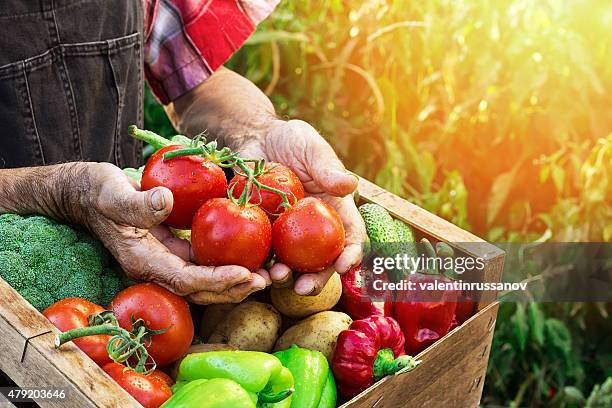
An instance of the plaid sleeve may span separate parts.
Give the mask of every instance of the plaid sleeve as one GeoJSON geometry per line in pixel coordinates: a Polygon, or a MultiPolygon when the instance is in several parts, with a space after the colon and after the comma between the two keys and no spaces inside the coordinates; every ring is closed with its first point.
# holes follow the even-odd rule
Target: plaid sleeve
{"type": "Polygon", "coordinates": [[[145,0],[145,37],[144,58],[146,78],[155,95],[166,105],[206,80],[214,71],[231,57],[254,31],[257,24],[268,16],[280,0],[145,0]]]}

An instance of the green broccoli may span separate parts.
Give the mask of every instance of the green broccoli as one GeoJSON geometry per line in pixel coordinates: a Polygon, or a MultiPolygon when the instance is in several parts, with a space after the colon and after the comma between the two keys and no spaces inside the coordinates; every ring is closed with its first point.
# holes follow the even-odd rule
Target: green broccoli
{"type": "Polygon", "coordinates": [[[13,214],[0,214],[0,276],[12,286],[37,309],[42,310],[54,302],[67,297],[81,297],[106,307],[111,299],[127,285],[127,280],[103,245],[86,232],[75,229],[42,216],[21,216],[13,214]]]}

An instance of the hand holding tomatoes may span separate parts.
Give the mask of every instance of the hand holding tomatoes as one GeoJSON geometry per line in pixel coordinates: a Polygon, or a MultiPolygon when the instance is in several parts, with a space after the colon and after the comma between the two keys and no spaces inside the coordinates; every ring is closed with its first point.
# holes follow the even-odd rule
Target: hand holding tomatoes
{"type": "MultiPolygon", "coordinates": [[[[268,136],[276,140],[279,145],[268,146],[269,139],[256,146],[259,153],[273,154],[277,160],[290,165],[295,172],[280,164],[241,158],[227,148],[221,150],[225,155],[217,155],[215,141],[186,149],[168,146],[158,153],[163,164],[168,166],[174,160],[189,158],[210,159],[221,166],[237,168],[236,175],[229,184],[228,200],[206,200],[192,221],[193,256],[201,264],[217,266],[233,262],[246,267],[253,272],[258,271],[267,258],[272,240],[278,261],[268,273],[261,270],[262,277],[276,281],[288,280],[289,268],[306,275],[297,278],[295,289],[299,294],[310,294],[322,287],[334,269],[342,273],[361,259],[361,245],[365,235],[363,224],[349,193],[356,187],[356,178],[346,171],[329,146],[309,125],[299,121],[275,121],[268,136]],[[292,213],[292,217],[285,217],[269,234],[269,227],[260,217],[262,208],[273,222],[281,213],[292,213]],[[311,197],[302,205],[304,190],[323,199],[311,197]],[[218,160],[220,156],[225,158],[223,164],[218,160]],[[317,235],[314,231],[318,228],[322,234],[317,235]]],[[[184,201],[175,194],[175,200],[184,201]]]]}
{"type": "MultiPolygon", "coordinates": [[[[333,207],[340,216],[344,227],[346,240],[344,249],[334,264],[334,268],[329,268],[315,274],[303,274],[297,277],[294,288],[298,294],[313,294],[325,286],[325,283],[335,270],[341,274],[349,270],[351,266],[359,264],[362,257],[362,245],[367,239],[365,227],[351,195],[356,190],[358,178],[346,171],[331,147],[315,129],[307,123],[299,120],[286,121],[275,119],[269,123],[264,132],[252,139],[236,138],[236,143],[229,142],[229,146],[238,151],[246,157],[255,157],[285,164],[297,175],[304,187],[306,195],[312,195],[322,199],[333,207]]],[[[290,269],[285,265],[278,263],[270,269],[270,276],[273,282],[283,283],[290,280],[290,269]]]]}

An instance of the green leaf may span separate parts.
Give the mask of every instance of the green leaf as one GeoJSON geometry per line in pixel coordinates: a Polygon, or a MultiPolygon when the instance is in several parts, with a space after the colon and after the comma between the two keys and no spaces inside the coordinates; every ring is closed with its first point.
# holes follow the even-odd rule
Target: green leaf
{"type": "Polygon", "coordinates": [[[585,399],[583,393],[577,388],[573,386],[567,386],[563,388],[563,392],[565,397],[566,402],[572,403],[575,404],[583,404],[585,399]]]}
{"type": "Polygon", "coordinates": [[[517,303],[515,312],[511,319],[512,331],[516,340],[520,350],[523,351],[525,350],[526,343],[528,335],[528,325],[527,318],[525,310],[525,306],[521,303],[517,303]]]}
{"type": "Polygon", "coordinates": [[[552,179],[556,189],[558,193],[562,193],[564,184],[565,176],[565,172],[562,168],[558,166],[554,166],[552,169],[552,179]]]}
{"type": "Polygon", "coordinates": [[[546,319],[541,309],[537,303],[531,302],[528,307],[528,319],[529,327],[531,335],[535,340],[538,345],[543,346],[544,344],[544,327],[546,319]]]}
{"type": "Polygon", "coordinates": [[[489,200],[487,206],[487,224],[490,225],[496,218],[499,212],[505,203],[514,184],[514,180],[517,172],[522,161],[520,161],[509,171],[501,174],[496,177],[492,185],[489,200]]]}
{"type": "Polygon", "coordinates": [[[505,228],[503,227],[494,227],[489,230],[489,231],[487,239],[489,242],[495,242],[502,238],[505,232],[505,228]]]}
{"type": "Polygon", "coordinates": [[[546,343],[547,345],[561,351],[567,357],[571,352],[571,335],[565,323],[557,319],[550,318],[545,321],[546,343]]]}
{"type": "Polygon", "coordinates": [[[585,408],[606,408],[612,406],[612,377],[608,377],[604,383],[600,385],[595,385],[591,393],[586,402],[585,408]]]}

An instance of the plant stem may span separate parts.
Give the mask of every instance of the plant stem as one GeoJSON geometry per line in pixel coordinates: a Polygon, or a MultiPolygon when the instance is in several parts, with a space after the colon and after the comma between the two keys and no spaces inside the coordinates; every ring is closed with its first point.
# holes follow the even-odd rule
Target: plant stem
{"type": "Polygon", "coordinates": [[[274,394],[270,394],[262,392],[258,393],[258,400],[263,403],[270,403],[272,404],[280,402],[288,397],[294,392],[294,388],[290,388],[274,394]]]}
{"type": "Polygon", "coordinates": [[[82,327],[73,329],[56,335],[55,340],[55,348],[59,347],[67,342],[86,336],[101,335],[118,335],[128,333],[127,331],[113,324],[102,324],[102,325],[82,327]]]}
{"type": "Polygon", "coordinates": [[[198,147],[196,148],[188,148],[176,150],[169,151],[164,153],[163,158],[164,161],[167,160],[177,157],[189,155],[202,155],[206,153],[204,147],[198,147]]]}
{"type": "Polygon", "coordinates": [[[167,146],[176,144],[165,138],[155,133],[150,131],[137,128],[135,125],[129,125],[128,130],[129,134],[136,139],[141,140],[153,146],[157,150],[167,146]]]}
{"type": "Polygon", "coordinates": [[[398,374],[410,371],[416,367],[421,361],[416,361],[413,357],[406,355],[399,356],[395,359],[392,350],[387,348],[388,349],[382,349],[377,352],[377,356],[373,364],[373,377],[374,381],[378,381],[384,377],[393,374],[398,374]]]}

